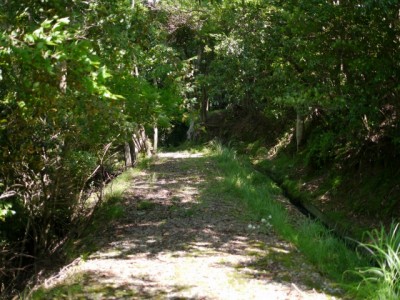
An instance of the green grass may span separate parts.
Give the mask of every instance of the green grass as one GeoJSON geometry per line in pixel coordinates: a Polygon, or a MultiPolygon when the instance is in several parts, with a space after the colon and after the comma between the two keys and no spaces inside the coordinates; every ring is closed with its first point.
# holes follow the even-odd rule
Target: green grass
{"type": "Polygon", "coordinates": [[[132,299],[138,296],[138,291],[136,291],[127,286],[116,286],[114,285],[90,281],[90,277],[86,274],[82,273],[77,273],[68,279],[65,283],[57,285],[49,289],[39,288],[28,298],[34,300],[52,300],[57,299],[61,300],[83,299],[132,299]]]}
{"type": "Polygon", "coordinates": [[[373,295],[375,299],[388,299],[392,300],[400,299],[400,224],[395,224],[393,223],[387,232],[383,227],[379,230],[374,230],[367,233],[367,239],[370,241],[365,243],[360,243],[360,247],[367,251],[371,256],[376,266],[365,267],[358,270],[357,274],[361,276],[362,280],[358,288],[366,292],[367,295],[373,295]]]}
{"type": "Polygon", "coordinates": [[[124,172],[121,174],[106,186],[105,192],[105,196],[109,198],[112,197],[122,197],[122,195],[129,186],[130,182],[134,176],[137,172],[137,170],[135,169],[128,169],[128,170],[124,172]]]}
{"type": "Polygon", "coordinates": [[[150,210],[154,208],[155,207],[155,203],[145,200],[141,200],[143,201],[138,202],[137,207],[138,210],[150,210]]]}
{"type": "MultiPolygon", "coordinates": [[[[355,184],[354,178],[359,176],[341,174],[342,171],[333,168],[325,170],[313,170],[312,172],[304,166],[303,158],[301,154],[291,156],[286,153],[280,153],[277,157],[271,160],[260,157],[252,158],[252,162],[256,165],[257,169],[264,173],[269,174],[277,181],[285,192],[290,198],[303,203],[309,203],[322,211],[328,223],[337,225],[336,229],[341,235],[350,237],[357,240],[361,240],[365,231],[371,229],[371,224],[376,223],[376,218],[373,213],[368,215],[355,208],[359,206],[366,208],[372,203],[370,198],[375,197],[374,202],[378,199],[383,198],[375,194],[367,182],[355,184]],[[361,191],[365,188],[363,184],[368,185],[368,198],[361,195],[361,191]],[[353,218],[349,215],[358,216],[353,218]],[[326,199],[327,196],[328,201],[320,199],[326,199]]],[[[379,213],[380,209],[375,208],[374,211],[379,213]]]]}
{"type": "Polygon", "coordinates": [[[178,146],[163,148],[161,148],[162,152],[178,152],[176,151],[184,152],[192,154],[199,153],[205,153],[205,154],[210,151],[209,150],[208,143],[203,144],[199,144],[191,141],[185,141],[185,142],[181,144],[178,146]]]}
{"type": "Polygon", "coordinates": [[[355,297],[359,294],[361,298],[365,290],[355,288],[360,283],[360,279],[353,273],[345,271],[354,270],[363,266],[368,266],[368,262],[346,246],[342,241],[336,238],[322,225],[309,219],[297,220],[295,225],[291,220],[286,210],[274,197],[282,192],[270,179],[252,169],[249,163],[238,157],[233,150],[224,148],[219,145],[214,144],[215,154],[213,158],[216,164],[221,171],[221,184],[224,191],[246,207],[247,218],[256,221],[270,217],[268,221],[283,238],[291,242],[324,274],[336,282],[355,297]]]}
{"type": "Polygon", "coordinates": [[[129,169],[121,174],[107,185],[104,191],[104,198],[103,202],[101,206],[97,212],[94,218],[94,223],[97,227],[98,224],[105,223],[122,216],[124,211],[122,207],[121,202],[123,199],[123,195],[126,190],[129,186],[130,182],[134,176],[137,171],[136,169],[129,169]]]}

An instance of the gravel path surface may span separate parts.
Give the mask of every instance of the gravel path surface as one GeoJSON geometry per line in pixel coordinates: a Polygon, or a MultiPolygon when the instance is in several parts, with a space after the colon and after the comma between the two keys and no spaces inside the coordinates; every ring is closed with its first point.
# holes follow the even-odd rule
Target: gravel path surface
{"type": "Polygon", "coordinates": [[[210,159],[199,154],[179,153],[162,153],[148,170],[136,175],[125,195],[124,208],[124,216],[111,224],[97,237],[102,246],[86,260],[78,259],[54,279],[47,282],[49,290],[63,285],[65,292],[59,294],[59,299],[244,299],[339,299],[331,294],[336,292],[331,284],[316,271],[292,245],[279,238],[271,228],[262,223],[250,224],[244,220],[242,208],[236,202],[225,199],[221,191],[209,187],[211,182],[219,180],[218,172],[210,159]]]}

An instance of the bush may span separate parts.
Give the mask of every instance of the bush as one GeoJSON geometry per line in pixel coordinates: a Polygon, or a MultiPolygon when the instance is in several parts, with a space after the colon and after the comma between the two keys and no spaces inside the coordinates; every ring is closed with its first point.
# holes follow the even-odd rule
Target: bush
{"type": "Polygon", "coordinates": [[[328,163],[331,162],[334,157],[335,149],[337,146],[337,139],[336,135],[332,132],[328,131],[329,132],[324,132],[316,134],[312,137],[308,143],[306,158],[306,164],[318,169],[322,167],[328,163]]]}

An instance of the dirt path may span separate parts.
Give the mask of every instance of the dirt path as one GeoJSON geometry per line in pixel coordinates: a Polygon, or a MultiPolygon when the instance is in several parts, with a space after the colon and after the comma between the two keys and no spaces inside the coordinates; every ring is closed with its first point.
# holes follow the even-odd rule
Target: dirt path
{"type": "Polygon", "coordinates": [[[124,217],[110,225],[99,237],[103,246],[85,260],[79,259],[55,279],[48,282],[48,292],[43,296],[61,299],[245,299],[336,299],[328,293],[335,291],[330,284],[315,271],[296,250],[293,246],[283,241],[264,223],[250,224],[243,219],[242,209],[234,202],[224,199],[224,195],[210,183],[218,180],[218,172],[211,162],[210,158],[182,153],[166,153],[160,155],[156,163],[148,170],[136,176],[125,196],[124,217]]]}

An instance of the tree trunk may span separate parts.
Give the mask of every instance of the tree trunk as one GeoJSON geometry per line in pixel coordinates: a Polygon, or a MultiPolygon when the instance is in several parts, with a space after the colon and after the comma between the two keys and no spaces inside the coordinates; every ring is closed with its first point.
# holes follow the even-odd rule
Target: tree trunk
{"type": "Polygon", "coordinates": [[[154,154],[157,153],[158,147],[158,128],[156,124],[154,127],[154,135],[153,148],[153,152],[154,154]]]}
{"type": "Polygon", "coordinates": [[[193,117],[190,121],[190,125],[188,130],[187,133],[187,140],[191,141],[194,137],[194,128],[195,122],[193,117]]]}
{"type": "Polygon", "coordinates": [[[124,149],[125,165],[125,169],[127,169],[133,165],[133,163],[131,153],[130,145],[126,142],[124,145],[124,149]]]}
{"type": "Polygon", "coordinates": [[[299,151],[299,148],[303,140],[304,134],[304,119],[303,115],[298,108],[296,116],[296,137],[297,151],[299,151]]]}
{"type": "Polygon", "coordinates": [[[132,136],[132,139],[135,146],[135,153],[139,153],[141,150],[141,145],[139,139],[140,139],[138,134],[136,133],[135,132],[132,136]]]}
{"type": "Polygon", "coordinates": [[[138,134],[140,143],[141,145],[141,151],[145,152],[147,157],[151,157],[152,155],[151,151],[152,149],[151,141],[150,140],[146,134],[145,130],[143,125],[140,125],[138,134]]]}
{"type": "Polygon", "coordinates": [[[138,140],[140,145],[139,150],[139,151],[144,152],[146,151],[146,135],[144,127],[141,125],[140,125],[138,133],[138,140]]]}
{"type": "Polygon", "coordinates": [[[136,164],[136,149],[135,144],[134,137],[132,134],[132,136],[128,143],[129,145],[129,149],[131,153],[132,166],[133,168],[136,164]]]}
{"type": "Polygon", "coordinates": [[[145,140],[146,150],[146,157],[151,157],[152,155],[152,147],[150,139],[147,138],[147,135],[145,140]]]}
{"type": "Polygon", "coordinates": [[[62,61],[60,64],[60,77],[59,88],[62,93],[65,94],[67,89],[67,63],[66,61],[62,61]]]}
{"type": "Polygon", "coordinates": [[[207,93],[207,91],[204,85],[201,88],[201,99],[202,97],[201,106],[201,119],[202,123],[206,123],[208,114],[209,106],[209,101],[207,93]]]}

